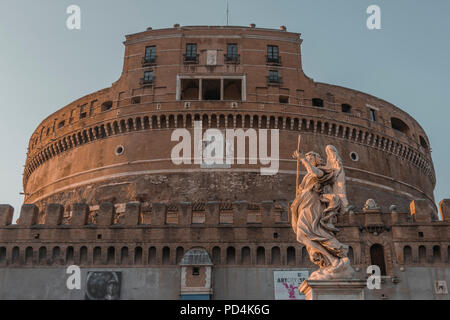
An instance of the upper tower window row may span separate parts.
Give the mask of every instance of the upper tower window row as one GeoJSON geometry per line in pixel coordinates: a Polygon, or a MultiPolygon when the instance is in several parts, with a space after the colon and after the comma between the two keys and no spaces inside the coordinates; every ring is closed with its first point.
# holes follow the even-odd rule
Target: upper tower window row
{"type": "Polygon", "coordinates": [[[143,66],[153,65],[156,64],[156,46],[147,46],[145,49],[145,55],[142,62],[143,66]]]}
{"type": "Polygon", "coordinates": [[[268,45],[267,48],[267,63],[272,64],[281,64],[281,58],[279,55],[279,50],[278,46],[274,45],[268,45]]]}
{"type": "Polygon", "coordinates": [[[197,46],[197,44],[195,43],[188,43],[186,46],[186,52],[184,56],[184,59],[185,63],[198,63],[197,46]]]}

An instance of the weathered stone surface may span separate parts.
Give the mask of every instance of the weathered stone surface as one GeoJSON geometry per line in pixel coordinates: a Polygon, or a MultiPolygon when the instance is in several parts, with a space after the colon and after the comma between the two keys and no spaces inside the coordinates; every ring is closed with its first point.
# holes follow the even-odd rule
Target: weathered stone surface
{"type": "Polygon", "coordinates": [[[0,205],[0,226],[7,226],[12,224],[13,215],[14,213],[14,209],[12,206],[8,205],[0,205]]]}
{"type": "Polygon", "coordinates": [[[88,205],[84,204],[76,203],[73,206],[72,216],[70,225],[75,226],[83,226],[87,224],[88,222],[88,217],[89,209],[88,205]]]}
{"type": "Polygon", "coordinates": [[[36,224],[38,216],[39,211],[38,207],[32,204],[24,204],[21,209],[20,218],[19,217],[19,222],[18,224],[22,226],[31,226],[35,224],[36,224]]]}
{"type": "MultiPolygon", "coordinates": [[[[134,226],[138,225],[139,221],[140,209],[140,203],[138,202],[130,202],[126,204],[125,214],[123,219],[126,226],[134,226]]],[[[122,223],[121,220],[120,223],[122,223]]]]}
{"type": "Polygon", "coordinates": [[[59,204],[49,204],[47,208],[45,220],[45,224],[49,226],[56,226],[61,224],[64,212],[64,206],[63,206],[59,204]]]}
{"type": "Polygon", "coordinates": [[[234,213],[233,224],[238,225],[245,225],[247,222],[247,210],[248,202],[246,201],[237,201],[233,203],[234,213]]]}
{"type": "Polygon", "coordinates": [[[442,221],[450,221],[450,199],[443,199],[439,204],[440,212],[442,221]]]}
{"type": "Polygon", "coordinates": [[[433,217],[434,217],[434,211],[426,200],[422,199],[416,199],[418,200],[413,200],[410,204],[410,213],[413,218],[415,222],[431,222],[433,217]]]}
{"type": "Polygon", "coordinates": [[[155,225],[163,225],[165,224],[166,212],[166,206],[164,203],[160,203],[157,202],[153,203],[152,204],[152,224],[155,225]]]}
{"type": "Polygon", "coordinates": [[[96,224],[99,226],[108,226],[112,225],[114,216],[114,205],[109,202],[105,202],[100,204],[100,206],[97,217],[96,224]]]}

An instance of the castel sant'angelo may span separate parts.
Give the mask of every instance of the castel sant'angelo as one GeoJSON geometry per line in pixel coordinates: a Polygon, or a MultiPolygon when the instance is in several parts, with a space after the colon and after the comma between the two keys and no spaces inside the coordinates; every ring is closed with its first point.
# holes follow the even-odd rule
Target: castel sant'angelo
{"type": "Polygon", "coordinates": [[[290,204],[295,196],[296,160],[292,158],[300,133],[302,150],[324,154],[325,145],[334,145],[340,152],[345,169],[349,211],[337,219],[338,238],[350,246],[349,257],[360,277],[367,276],[366,266],[379,265],[383,276],[382,290],[366,290],[367,299],[448,299],[446,286],[449,280],[450,242],[450,201],[443,200],[437,208],[433,194],[436,179],[428,137],[418,122],[401,109],[384,100],[355,90],[314,81],[303,73],[300,34],[287,31],[284,26],[278,30],[255,27],[174,25],[173,28],[146,31],[126,36],[123,70],[120,78],[109,87],[78,99],[46,118],[36,129],[30,139],[23,178],[25,201],[16,225],[12,220],[13,208],[6,205],[0,206],[0,298],[95,298],[81,290],[68,290],[66,286],[66,266],[77,265],[82,268],[83,286],[90,271],[113,271],[120,275],[120,298],[175,299],[191,296],[219,299],[276,299],[274,271],[311,271],[315,269],[304,247],[298,243],[291,226],[290,204]],[[203,149],[201,133],[210,128],[222,130],[254,129],[259,135],[253,137],[259,146],[256,160],[249,157],[249,142],[245,148],[246,159],[211,165],[195,159],[196,150],[203,149]],[[191,135],[192,154],[182,161],[173,161],[173,151],[179,140],[173,138],[176,129],[186,129],[191,135]],[[271,161],[261,156],[261,145],[267,142],[266,155],[271,161]],[[274,137],[278,137],[279,148],[275,148],[274,137]],[[271,173],[262,173],[269,168],[276,169],[271,173]]]}

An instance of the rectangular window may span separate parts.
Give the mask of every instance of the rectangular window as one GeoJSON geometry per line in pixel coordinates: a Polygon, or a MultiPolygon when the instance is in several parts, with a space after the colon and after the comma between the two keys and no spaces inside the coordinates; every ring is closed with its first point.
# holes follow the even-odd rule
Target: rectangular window
{"type": "Polygon", "coordinates": [[[145,62],[155,62],[156,58],[156,46],[147,46],[145,50],[145,62]]]}
{"type": "Polygon", "coordinates": [[[152,83],[154,79],[154,72],[152,71],[145,71],[144,73],[144,77],[143,79],[144,83],[152,83]]]}
{"type": "Polygon", "coordinates": [[[279,63],[279,51],[278,46],[270,45],[268,46],[267,47],[267,62],[275,63],[279,63]]]}
{"type": "Polygon", "coordinates": [[[185,57],[187,61],[195,61],[197,57],[197,44],[193,43],[186,45],[186,53],[185,57]]]}
{"type": "Polygon", "coordinates": [[[279,83],[280,81],[279,73],[278,70],[269,70],[269,82],[274,83],[279,83]]]}
{"type": "Polygon", "coordinates": [[[376,121],[376,111],[374,109],[370,109],[370,120],[374,122],[376,121]]]}
{"type": "Polygon", "coordinates": [[[239,63],[239,57],[237,44],[227,44],[227,52],[225,55],[225,62],[228,63],[239,63]]]}
{"type": "Polygon", "coordinates": [[[235,59],[237,57],[238,53],[238,49],[237,44],[227,44],[227,57],[230,59],[235,59]]]}

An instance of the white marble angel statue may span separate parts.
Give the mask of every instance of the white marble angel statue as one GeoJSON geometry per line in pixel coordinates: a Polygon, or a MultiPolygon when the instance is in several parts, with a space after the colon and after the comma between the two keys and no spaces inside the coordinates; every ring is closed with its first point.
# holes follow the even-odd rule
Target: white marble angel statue
{"type": "Polygon", "coordinates": [[[334,217],[347,211],[349,205],[346,194],[345,175],[341,158],[336,148],[329,144],[325,149],[327,156],[327,161],[324,166],[321,156],[315,152],[309,152],[304,155],[300,150],[294,152],[293,157],[303,164],[307,172],[302,181],[297,187],[296,198],[291,206],[292,218],[292,226],[299,242],[306,246],[311,261],[319,266],[318,270],[312,273],[308,280],[348,279],[353,277],[354,271],[347,256],[348,246],[336,240],[336,234],[339,230],[333,225],[334,217]]]}

